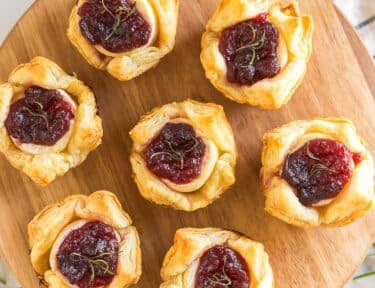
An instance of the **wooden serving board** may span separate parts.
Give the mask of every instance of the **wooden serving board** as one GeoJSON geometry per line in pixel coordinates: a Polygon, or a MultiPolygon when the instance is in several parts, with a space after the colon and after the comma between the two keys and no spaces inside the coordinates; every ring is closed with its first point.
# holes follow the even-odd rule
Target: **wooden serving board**
{"type": "Polygon", "coordinates": [[[103,144],[79,167],[74,169],[45,188],[38,187],[25,176],[10,166],[3,156],[0,160],[0,249],[1,255],[24,287],[38,287],[39,283],[30,263],[28,253],[27,224],[38,211],[48,204],[60,200],[71,194],[81,193],[88,194],[96,190],[105,189],[115,192],[132,218],[140,233],[143,253],[143,275],[137,287],[156,288],[161,281],[159,273],[164,254],[172,243],[175,230],[187,226],[203,227],[214,226],[240,231],[265,244],[274,272],[277,287],[294,288],[343,287],[363,259],[375,235],[375,212],[360,220],[343,228],[322,228],[305,230],[292,227],[264,213],[264,197],[260,192],[258,174],[260,166],[261,138],[265,131],[293,120],[330,116],[344,116],[352,119],[367,142],[370,149],[375,153],[375,78],[375,69],[371,59],[358,37],[342,16],[338,15],[330,0],[300,0],[302,12],[313,15],[315,23],[314,51],[306,77],[290,103],[278,111],[265,111],[245,105],[240,105],[230,101],[217,92],[206,79],[199,60],[200,48],[200,38],[207,20],[217,6],[218,0],[181,0],[179,24],[175,49],[162,62],[158,67],[131,81],[122,83],[101,72],[91,68],[71,45],[65,35],[69,13],[76,0],[38,0],[18,23],[0,49],[0,79],[6,81],[10,72],[17,64],[27,62],[36,55],[45,56],[55,61],[69,73],[76,72],[96,93],[105,131],[103,144]],[[234,130],[239,151],[236,184],[220,199],[208,207],[193,213],[178,212],[152,204],[142,198],[132,180],[129,153],[132,145],[128,132],[143,114],[156,106],[188,98],[219,103],[223,105],[234,130]]]}

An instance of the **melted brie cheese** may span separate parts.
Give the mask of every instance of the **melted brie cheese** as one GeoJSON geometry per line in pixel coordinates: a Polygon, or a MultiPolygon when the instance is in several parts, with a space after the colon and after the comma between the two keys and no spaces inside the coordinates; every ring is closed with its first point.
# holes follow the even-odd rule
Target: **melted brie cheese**
{"type": "Polygon", "coordinates": [[[134,52],[134,50],[147,47],[153,44],[157,38],[158,34],[158,22],[157,17],[154,10],[152,6],[149,2],[149,0],[137,0],[136,3],[136,7],[139,12],[146,21],[147,21],[151,28],[151,34],[148,43],[147,43],[143,46],[134,49],[129,51],[117,53],[111,52],[107,50],[100,45],[96,45],[94,46],[101,54],[112,57],[124,56],[134,52]]]}
{"type": "MultiPolygon", "coordinates": [[[[51,270],[61,277],[62,280],[66,283],[67,287],[78,288],[78,287],[79,286],[70,284],[68,280],[61,273],[58,267],[57,260],[57,254],[62,243],[65,239],[72,231],[80,228],[91,221],[84,219],[80,219],[82,220],[78,220],[71,223],[62,230],[56,239],[51,249],[49,260],[51,270]]],[[[114,229],[113,230],[120,245],[121,239],[121,238],[118,232],[114,229]]]]}
{"type": "MultiPolygon", "coordinates": [[[[178,184],[171,181],[165,178],[161,178],[161,181],[167,185],[168,187],[177,192],[188,193],[196,191],[200,188],[205,184],[212,173],[214,169],[219,156],[218,150],[215,144],[210,140],[199,134],[196,130],[196,136],[201,138],[205,145],[205,152],[203,158],[201,162],[201,171],[198,177],[194,178],[191,182],[184,184],[178,184]]],[[[194,127],[187,119],[181,118],[175,118],[177,119],[170,120],[169,123],[185,123],[191,125],[194,129],[194,127]]]]}
{"type": "MultiPolygon", "coordinates": [[[[73,130],[74,122],[74,117],[70,122],[69,130],[65,133],[63,137],[57,141],[54,145],[50,146],[33,144],[34,143],[21,143],[17,138],[10,137],[12,140],[15,146],[24,152],[29,153],[34,155],[46,153],[56,153],[60,152],[64,150],[68,144],[73,130]]],[[[62,96],[65,101],[71,104],[74,114],[76,111],[76,104],[71,97],[71,96],[61,89],[57,89],[62,96]]],[[[17,100],[24,97],[23,95],[17,98],[17,100]]]]}
{"type": "Polygon", "coordinates": [[[286,43],[283,37],[279,33],[279,43],[277,49],[277,56],[280,66],[281,71],[287,64],[288,62],[288,51],[286,43]]]}

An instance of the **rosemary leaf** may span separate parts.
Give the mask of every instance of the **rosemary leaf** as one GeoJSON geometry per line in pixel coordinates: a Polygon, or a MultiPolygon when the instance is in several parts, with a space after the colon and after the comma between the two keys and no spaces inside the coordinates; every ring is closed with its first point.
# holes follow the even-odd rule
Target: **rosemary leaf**
{"type": "Polygon", "coordinates": [[[226,264],[226,256],[224,256],[224,262],[221,273],[215,273],[209,277],[208,276],[208,281],[212,284],[221,286],[225,288],[227,288],[231,287],[232,283],[232,281],[226,273],[224,268],[226,264]]]}
{"type": "Polygon", "coordinates": [[[111,15],[111,17],[115,20],[113,25],[110,30],[110,33],[105,37],[105,41],[109,40],[111,37],[117,33],[121,23],[125,22],[136,10],[136,3],[135,1],[132,7],[130,7],[132,8],[123,6],[124,7],[119,7],[114,13],[107,7],[104,1],[106,0],[101,0],[102,4],[103,7],[106,12],[111,15]],[[125,16],[125,17],[122,16],[126,15],[125,16]]]}
{"type": "Polygon", "coordinates": [[[89,263],[90,268],[91,272],[89,284],[89,286],[92,284],[95,279],[95,269],[93,264],[91,263],[89,263]]]}
{"type": "Polygon", "coordinates": [[[253,49],[257,50],[262,48],[264,46],[265,40],[265,32],[264,30],[261,39],[255,42],[251,42],[247,44],[236,49],[237,52],[244,49],[253,49]]]}
{"type": "Polygon", "coordinates": [[[156,152],[151,155],[151,159],[153,159],[155,157],[162,155],[168,155],[172,157],[173,157],[172,153],[171,153],[164,151],[159,151],[161,152],[156,152]]]}
{"type": "Polygon", "coordinates": [[[353,280],[357,280],[363,278],[375,275],[375,271],[372,271],[358,275],[353,278],[353,280]]]}
{"type": "Polygon", "coordinates": [[[315,163],[317,164],[313,164],[311,169],[309,173],[308,179],[310,179],[315,176],[318,172],[322,171],[333,172],[331,173],[336,173],[338,172],[332,169],[331,169],[324,164],[322,163],[315,163]]]}
{"type": "Polygon", "coordinates": [[[48,130],[49,126],[48,116],[47,114],[43,109],[43,105],[40,103],[36,101],[34,101],[32,102],[39,106],[39,111],[35,112],[33,112],[30,108],[26,107],[23,107],[22,110],[27,112],[31,115],[35,117],[39,117],[43,119],[46,124],[48,130]]]}
{"type": "Polygon", "coordinates": [[[186,150],[179,150],[175,149],[170,141],[164,140],[164,141],[168,146],[169,150],[167,151],[162,151],[156,152],[151,155],[151,159],[158,156],[163,155],[168,155],[174,159],[179,160],[180,164],[180,170],[182,170],[184,166],[184,161],[188,153],[192,152],[198,148],[199,142],[197,138],[193,137],[192,139],[194,142],[190,148],[186,150]]]}
{"type": "Polygon", "coordinates": [[[307,143],[306,152],[307,156],[311,159],[316,160],[321,162],[321,159],[315,156],[311,151],[309,146],[310,144],[310,142],[307,143]]]}
{"type": "Polygon", "coordinates": [[[101,268],[104,270],[103,274],[105,274],[114,275],[114,274],[110,269],[109,263],[103,259],[96,259],[101,257],[115,254],[115,252],[105,252],[98,255],[92,257],[88,257],[75,252],[74,251],[71,255],[79,257],[84,261],[85,261],[89,264],[91,274],[90,275],[90,284],[94,281],[96,276],[95,271],[95,267],[101,268]]]}
{"type": "Polygon", "coordinates": [[[256,38],[256,30],[251,24],[247,24],[250,28],[252,32],[253,35],[251,41],[247,44],[236,49],[236,52],[246,49],[250,49],[251,53],[252,53],[251,58],[251,59],[248,64],[241,65],[242,68],[246,68],[253,65],[256,57],[256,50],[263,48],[266,39],[265,34],[265,29],[262,34],[261,39],[255,42],[254,41],[256,38]]]}
{"type": "Polygon", "coordinates": [[[252,38],[250,42],[253,42],[255,40],[256,36],[256,30],[251,24],[247,24],[251,30],[252,32],[252,38]]]}

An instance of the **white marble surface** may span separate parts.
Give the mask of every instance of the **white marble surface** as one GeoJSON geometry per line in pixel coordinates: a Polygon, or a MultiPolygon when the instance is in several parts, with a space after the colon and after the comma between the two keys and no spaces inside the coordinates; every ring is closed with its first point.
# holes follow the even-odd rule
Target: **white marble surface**
{"type": "MultiPolygon", "coordinates": [[[[6,9],[0,9],[0,41],[2,42],[11,29],[13,25],[17,20],[35,0],[1,0],[2,4],[2,7],[6,7],[6,9]]],[[[375,0],[335,0],[338,5],[342,8],[344,12],[352,22],[356,26],[364,20],[369,19],[375,15],[375,0]]],[[[364,39],[369,48],[370,52],[375,56],[375,21],[358,30],[364,39]]],[[[4,264],[0,260],[0,288],[4,287],[11,288],[18,288],[17,282],[13,278],[11,274],[7,270],[4,264]],[[6,284],[2,283],[4,279],[6,284]]],[[[347,284],[345,288],[375,288],[375,276],[366,279],[353,281],[347,284]]],[[[355,275],[374,269],[375,271],[375,257],[368,257],[363,265],[358,270],[355,275]]],[[[375,249],[372,249],[372,253],[375,253],[375,249]]],[[[308,287],[300,287],[303,288],[310,288],[308,287]]]]}

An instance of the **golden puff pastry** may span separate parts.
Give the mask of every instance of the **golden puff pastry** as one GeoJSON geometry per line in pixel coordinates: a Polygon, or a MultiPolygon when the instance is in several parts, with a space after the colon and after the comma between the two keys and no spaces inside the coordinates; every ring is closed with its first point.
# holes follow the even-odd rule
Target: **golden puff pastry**
{"type": "Polygon", "coordinates": [[[31,250],[30,256],[33,267],[38,274],[42,275],[49,288],[89,287],[86,284],[97,284],[98,277],[107,281],[94,287],[122,288],[138,282],[141,274],[141,257],[140,242],[136,228],[132,224],[129,215],[124,212],[117,198],[113,193],[106,191],[97,191],[89,196],[81,195],[68,196],[64,201],[47,206],[32,219],[28,226],[29,243],[31,250]],[[71,273],[66,275],[68,269],[71,273]],[[91,237],[84,238],[87,234],[91,237]],[[80,274],[75,274],[78,270],[80,274]]]}
{"type": "MultiPolygon", "coordinates": [[[[266,109],[276,109],[287,103],[299,85],[305,75],[307,63],[309,61],[312,49],[312,40],[313,22],[310,16],[300,15],[297,1],[289,1],[289,5],[283,7],[281,0],[222,0],[211,18],[208,22],[201,43],[202,48],[201,59],[207,77],[215,87],[227,97],[239,103],[246,103],[266,109]],[[235,50],[237,54],[247,51],[248,59],[242,54],[249,62],[238,66],[232,71],[238,71],[236,80],[229,81],[229,66],[221,48],[223,35],[227,28],[237,25],[245,25],[252,40],[248,43],[235,50]],[[270,60],[258,58],[257,53],[267,45],[272,45],[265,50],[274,49],[272,64],[260,64],[270,60]],[[267,27],[262,36],[261,29],[255,29],[252,24],[242,21],[258,21],[260,18],[267,25],[273,24],[274,28],[267,27]],[[267,34],[270,29],[275,29],[279,39],[275,41],[275,47],[271,43],[271,35],[267,34]],[[258,73],[263,73],[267,69],[274,72],[270,74],[264,74],[261,78],[258,73]],[[249,84],[248,75],[252,75],[253,80],[249,84]]],[[[246,36],[242,35],[238,41],[245,41],[246,36]]],[[[231,53],[233,47],[227,49],[225,53],[231,53]]],[[[230,45],[238,45],[229,40],[230,45]]]]}
{"type": "Polygon", "coordinates": [[[268,256],[262,244],[251,240],[244,236],[233,232],[215,228],[185,228],[177,230],[174,239],[174,243],[167,253],[164,259],[161,271],[161,275],[163,282],[159,288],[182,288],[199,287],[200,281],[211,281],[224,287],[232,287],[231,283],[233,275],[237,276],[237,281],[240,279],[242,287],[263,288],[270,288],[274,287],[274,282],[272,269],[269,263],[268,256]],[[211,263],[209,254],[213,255],[215,261],[211,263]],[[239,271],[233,271],[233,266],[236,267],[239,271]],[[207,264],[210,264],[210,269],[207,269],[207,264]],[[229,276],[227,272],[229,269],[231,272],[229,276]],[[205,274],[204,271],[211,271],[205,274]]]}
{"type": "Polygon", "coordinates": [[[191,211],[207,206],[216,199],[230,186],[235,182],[234,172],[237,154],[233,133],[221,106],[214,104],[197,102],[192,100],[187,100],[183,102],[168,104],[154,109],[148,114],[142,117],[138,124],[129,133],[134,143],[130,158],[133,171],[133,176],[140,192],[143,197],[158,204],[169,206],[179,210],[191,211]],[[164,137],[171,137],[168,141],[164,137]],[[178,145],[175,141],[180,141],[178,145]]]}
{"type": "Polygon", "coordinates": [[[101,142],[103,133],[101,120],[97,113],[96,101],[93,92],[81,81],[74,76],[67,75],[58,65],[43,57],[36,57],[28,63],[20,65],[11,73],[8,82],[0,85],[0,150],[14,167],[24,172],[39,185],[47,185],[57,177],[66,173],[69,169],[79,165],[85,160],[90,151],[94,150],[101,142]],[[45,139],[46,143],[33,136],[35,134],[42,133],[38,129],[40,122],[46,121],[47,129],[53,138],[56,133],[60,132],[56,118],[61,116],[51,116],[47,110],[47,102],[43,104],[31,97],[41,97],[48,94],[47,100],[57,96],[63,99],[56,107],[65,113],[70,113],[71,119],[65,131],[61,132],[61,140],[45,139]],[[26,120],[17,125],[17,132],[12,125],[12,116],[17,123],[20,112],[24,116],[33,116],[34,125],[30,125],[26,120]],[[25,105],[14,112],[12,107],[18,107],[23,100],[25,105]],[[35,140],[25,139],[19,139],[32,136],[35,140]],[[18,135],[15,139],[11,131],[18,135]],[[22,133],[27,134],[34,133],[30,135],[22,135],[22,133]],[[42,92],[42,96],[37,95],[42,92]]]}
{"type": "Polygon", "coordinates": [[[261,189],[266,197],[265,210],[272,215],[290,224],[304,228],[321,225],[328,226],[342,226],[350,223],[367,213],[374,206],[374,164],[371,154],[366,148],[363,141],[357,134],[354,126],[349,120],[338,118],[327,118],[308,121],[295,121],[266,133],[263,138],[264,146],[262,154],[261,183],[261,189]],[[294,184],[291,179],[288,170],[291,166],[300,169],[292,171],[292,177],[297,177],[301,181],[300,186],[294,184]],[[298,154],[300,158],[295,158],[305,164],[293,166],[293,156],[298,154]],[[335,187],[337,192],[327,196],[335,187]],[[297,194],[302,190],[303,194],[297,194]],[[301,204],[306,203],[311,205],[301,204]]]}
{"type": "MultiPolygon", "coordinates": [[[[140,75],[158,64],[161,59],[173,49],[175,42],[178,14],[179,0],[145,0],[133,1],[133,0],[118,2],[111,0],[79,0],[77,5],[75,5],[71,13],[67,33],[68,38],[86,60],[89,64],[100,70],[105,70],[114,77],[122,81],[129,80],[140,75]],[[90,20],[81,25],[83,17],[81,8],[89,2],[100,7],[101,14],[107,17],[113,18],[113,25],[100,40],[93,41],[92,35],[98,33],[95,26],[87,28],[90,24],[90,20]],[[120,31],[122,29],[129,29],[137,20],[138,30],[120,31]],[[84,36],[82,28],[84,25],[86,29],[92,29],[84,36]],[[121,40],[123,36],[124,47],[118,45],[121,40]],[[139,21],[145,21],[145,24],[139,24],[139,21]],[[139,30],[139,35],[134,34],[139,30]],[[147,23],[149,28],[146,29],[147,23]]],[[[107,29],[102,24],[102,29],[107,29]]]]}

